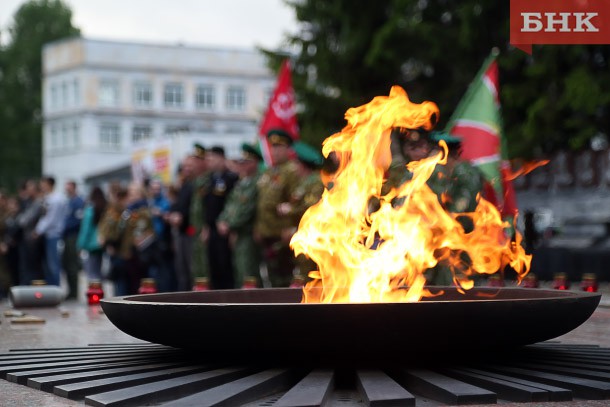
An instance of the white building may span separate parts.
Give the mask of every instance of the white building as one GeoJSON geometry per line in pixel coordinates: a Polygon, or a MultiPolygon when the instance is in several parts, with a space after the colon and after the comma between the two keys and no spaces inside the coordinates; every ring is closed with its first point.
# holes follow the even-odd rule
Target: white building
{"type": "Polygon", "coordinates": [[[258,126],[275,85],[275,76],[267,69],[263,55],[255,50],[188,47],[180,45],[168,45],[118,42],[83,38],[70,38],[46,44],[43,51],[43,173],[55,176],[60,186],[69,178],[83,184],[87,178],[100,180],[100,173],[117,174],[121,168],[129,168],[133,152],[140,145],[167,138],[171,139],[171,167],[176,168],[178,159],[191,150],[193,142],[197,141],[206,146],[223,145],[229,157],[238,155],[241,142],[255,140],[258,126]]]}

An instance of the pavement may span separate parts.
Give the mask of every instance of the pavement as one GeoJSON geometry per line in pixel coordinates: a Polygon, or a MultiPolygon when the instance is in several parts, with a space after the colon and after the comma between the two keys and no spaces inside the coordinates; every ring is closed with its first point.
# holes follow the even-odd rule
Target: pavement
{"type": "MultiPolygon", "coordinates": [[[[88,306],[83,298],[78,301],[66,301],[57,307],[21,309],[26,314],[44,319],[43,323],[28,323],[16,324],[4,313],[14,311],[7,301],[0,302],[0,353],[5,353],[11,349],[73,347],[86,346],[92,344],[145,343],[118,330],[108,319],[99,306],[88,306]]],[[[602,295],[601,303],[591,317],[581,326],[554,340],[566,343],[592,344],[610,348],[610,285],[606,283],[599,288],[602,295]]],[[[47,393],[0,379],[0,406],[83,406],[84,402],[76,402],[47,393]]],[[[551,407],[562,406],[581,406],[594,407],[610,405],[610,401],[575,401],[571,402],[528,404],[528,407],[537,406],[551,407]]]]}

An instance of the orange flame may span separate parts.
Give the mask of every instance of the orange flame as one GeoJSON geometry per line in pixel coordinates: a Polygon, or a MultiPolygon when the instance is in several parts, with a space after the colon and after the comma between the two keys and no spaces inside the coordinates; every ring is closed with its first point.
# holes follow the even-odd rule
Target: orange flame
{"type": "Polygon", "coordinates": [[[391,162],[390,135],[392,127],[423,128],[431,130],[439,114],[436,104],[427,101],[420,104],[412,103],[402,88],[393,86],[388,97],[376,97],[368,104],[346,111],[348,126],[325,140],[323,150],[325,157],[334,152],[340,160],[340,167],[335,175],[332,188],[324,192],[320,201],[306,212],[290,244],[296,255],[303,253],[314,261],[320,268],[308,274],[313,280],[304,287],[303,302],[411,302],[432,295],[425,287],[424,272],[442,261],[451,268],[455,284],[464,289],[471,288],[474,283],[470,277],[475,273],[493,274],[507,265],[512,266],[521,278],[528,273],[530,259],[520,245],[520,236],[513,242],[505,237],[504,229],[507,225],[493,205],[482,199],[474,213],[458,215],[471,217],[475,229],[467,234],[456,219],[458,214],[450,214],[443,209],[437,196],[426,184],[437,164],[446,164],[447,146],[442,142],[443,151],[432,157],[408,164],[407,168],[413,173],[412,179],[386,195],[381,195],[384,174],[391,162]],[[379,209],[371,213],[369,209],[371,198],[379,199],[379,209]],[[397,197],[403,202],[399,207],[391,202],[397,197]],[[464,261],[464,253],[470,257],[469,263],[464,261]]]}
{"type": "Polygon", "coordinates": [[[520,176],[527,174],[537,168],[548,164],[551,160],[539,160],[537,161],[526,162],[522,163],[521,168],[514,171],[509,171],[506,177],[507,180],[511,181],[515,179],[520,176]]]}

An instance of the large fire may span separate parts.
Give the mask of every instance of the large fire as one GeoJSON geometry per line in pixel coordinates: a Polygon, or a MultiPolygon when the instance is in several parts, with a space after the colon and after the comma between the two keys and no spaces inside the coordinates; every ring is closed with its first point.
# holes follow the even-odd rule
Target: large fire
{"type": "Polygon", "coordinates": [[[304,289],[303,303],[352,302],[412,302],[433,294],[426,288],[424,272],[441,262],[451,269],[454,283],[463,290],[474,286],[472,278],[476,273],[494,274],[509,264],[522,279],[527,273],[531,259],[523,250],[519,233],[513,241],[505,236],[506,224],[494,206],[481,198],[475,212],[461,215],[471,217],[475,229],[466,233],[456,217],[443,209],[437,196],[426,184],[436,165],[446,163],[446,145],[439,154],[417,162],[409,163],[407,167],[413,174],[412,179],[386,194],[381,196],[384,175],[391,164],[390,135],[392,127],[431,128],[439,114],[437,106],[433,102],[412,103],[402,88],[393,86],[388,97],[376,97],[368,104],[347,110],[345,117],[348,123],[344,129],[325,140],[322,153],[327,157],[332,151],[339,158],[340,168],[334,175],[332,188],[325,191],[320,201],[306,212],[290,244],[296,255],[302,253],[314,260],[320,269],[309,272],[311,280],[304,289]],[[379,200],[379,209],[370,211],[371,199],[379,200]],[[395,197],[401,197],[402,205],[391,204],[395,197]]]}

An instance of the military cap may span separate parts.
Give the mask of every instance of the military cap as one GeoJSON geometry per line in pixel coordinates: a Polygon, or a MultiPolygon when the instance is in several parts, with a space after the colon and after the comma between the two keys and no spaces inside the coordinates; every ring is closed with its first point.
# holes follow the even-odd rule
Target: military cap
{"type": "Polygon", "coordinates": [[[462,142],[461,138],[447,133],[442,131],[435,131],[430,134],[431,140],[437,143],[442,140],[448,145],[453,144],[458,144],[462,142]]]}
{"type": "Polygon", "coordinates": [[[193,146],[194,151],[193,152],[193,156],[199,158],[205,158],[206,148],[202,145],[198,143],[195,143],[193,146]]]}
{"type": "Polygon", "coordinates": [[[316,149],[309,145],[305,143],[301,142],[296,142],[293,147],[293,148],[296,153],[298,160],[307,165],[313,168],[321,167],[324,161],[322,156],[316,149]]]}
{"type": "Polygon", "coordinates": [[[293,144],[293,140],[291,136],[288,132],[283,129],[277,128],[273,128],[275,129],[270,129],[267,133],[267,137],[271,145],[283,145],[290,146],[293,144]]]}
{"type": "Polygon", "coordinates": [[[241,147],[242,153],[242,160],[257,160],[259,161],[263,159],[262,154],[258,145],[254,145],[246,143],[242,143],[241,147]]]}
{"type": "Polygon", "coordinates": [[[221,146],[214,146],[210,148],[209,152],[212,153],[225,157],[225,151],[223,147],[221,146]]]}

